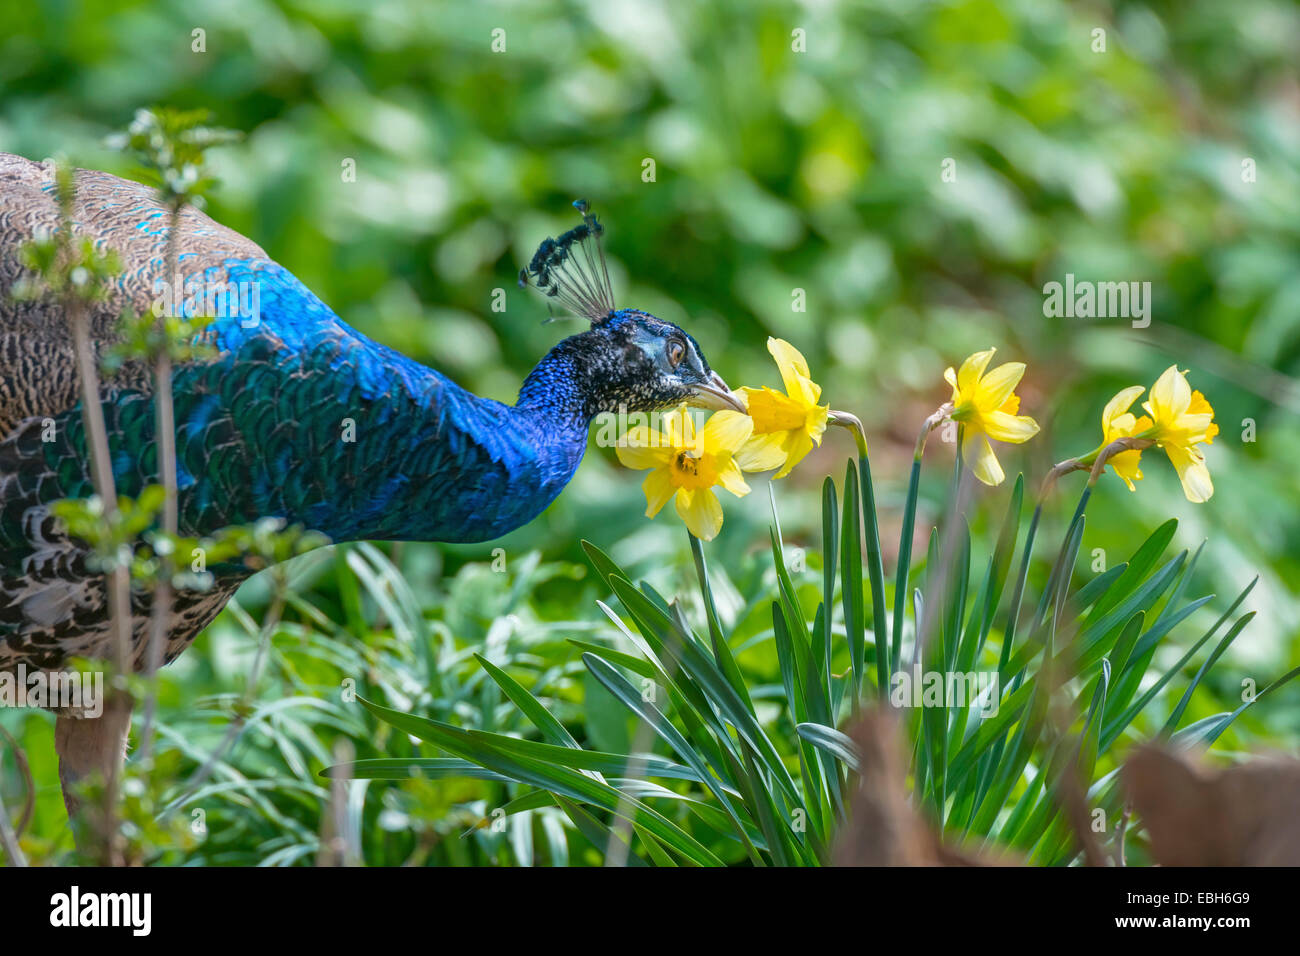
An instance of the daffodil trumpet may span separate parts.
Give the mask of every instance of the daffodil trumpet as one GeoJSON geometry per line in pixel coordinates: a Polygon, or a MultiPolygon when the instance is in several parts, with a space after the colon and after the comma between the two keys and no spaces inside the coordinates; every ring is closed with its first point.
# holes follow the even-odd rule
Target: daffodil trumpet
{"type": "Polygon", "coordinates": [[[752,435],[745,450],[752,455],[777,455],[781,460],[773,480],[783,478],[820,443],[831,416],[829,404],[820,404],[821,387],[811,379],[809,366],[801,352],[786,340],[769,337],[767,347],[778,367],[784,389],[742,387],[736,394],[752,421],[752,435]]]}

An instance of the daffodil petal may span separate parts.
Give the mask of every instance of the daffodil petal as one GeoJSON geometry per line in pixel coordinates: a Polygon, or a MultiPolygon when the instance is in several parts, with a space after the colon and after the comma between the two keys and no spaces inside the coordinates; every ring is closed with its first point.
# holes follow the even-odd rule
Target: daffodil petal
{"type": "Polygon", "coordinates": [[[830,407],[827,405],[815,407],[809,411],[804,427],[805,431],[815,444],[819,446],[829,421],[830,407]]]}
{"type": "Polygon", "coordinates": [[[748,494],[751,490],[744,478],[740,468],[734,461],[730,461],[718,471],[718,484],[739,498],[748,494]]]}
{"type": "Polygon", "coordinates": [[[1203,457],[1194,451],[1171,444],[1164,449],[1177,472],[1187,500],[1193,503],[1203,503],[1213,495],[1213,485],[1207,465],[1203,457]]]}
{"type": "Polygon", "coordinates": [[[692,414],[685,404],[664,413],[661,417],[661,424],[670,444],[679,449],[695,447],[696,433],[692,414]]]}
{"type": "Polygon", "coordinates": [[[787,394],[794,395],[798,393],[799,389],[796,378],[810,379],[810,372],[807,363],[801,352],[786,340],[773,337],[769,337],[767,341],[768,350],[775,360],[782,378],[787,394]]]}
{"type": "Polygon", "coordinates": [[[754,435],[733,457],[737,465],[745,472],[761,472],[778,468],[784,464],[786,457],[785,444],[788,432],[776,432],[762,435],[754,435]]]}
{"type": "Polygon", "coordinates": [[[797,381],[798,391],[790,394],[805,407],[816,405],[821,395],[821,387],[809,378],[799,377],[797,381]]]}
{"type": "Polygon", "coordinates": [[[989,349],[971,355],[965,360],[957,373],[957,386],[963,398],[973,394],[986,367],[997,349],[989,349]]]}
{"type": "Polygon", "coordinates": [[[1026,416],[1014,416],[998,410],[985,415],[982,419],[983,430],[991,439],[1011,443],[1023,443],[1039,432],[1039,426],[1033,418],[1026,416]]]}
{"type": "Polygon", "coordinates": [[[789,432],[785,445],[786,456],[784,465],[774,476],[774,480],[785,477],[813,448],[813,441],[806,432],[800,430],[789,432]]]}
{"type": "Polygon", "coordinates": [[[772,389],[766,387],[761,389],[750,389],[747,404],[749,413],[753,420],[753,430],[755,434],[763,434],[786,431],[800,427],[806,422],[808,405],[772,389]]]}
{"type": "Polygon", "coordinates": [[[1179,418],[1187,411],[1191,401],[1191,391],[1185,376],[1175,364],[1165,370],[1151,389],[1151,413],[1156,422],[1171,422],[1179,418]]]}
{"type": "Polygon", "coordinates": [[[730,453],[738,450],[750,437],[754,426],[750,417],[737,411],[721,410],[712,414],[701,431],[699,437],[702,448],[713,450],[720,449],[730,453]]]}
{"type": "MultiPolygon", "coordinates": [[[[1213,420],[1213,409],[1200,391],[1192,391],[1185,374],[1174,365],[1165,370],[1152,388],[1149,401],[1144,404],[1153,421],[1144,435],[1154,439],[1166,453],[1177,471],[1185,494],[1189,501],[1199,503],[1208,500],[1213,495],[1213,484],[1203,455],[1198,446],[1212,441],[1220,430],[1213,420]]],[[[1144,422],[1140,421],[1134,427],[1140,429],[1144,422]]]]}
{"type": "Polygon", "coordinates": [[[981,377],[977,390],[977,402],[982,406],[998,408],[1010,398],[1016,386],[1023,376],[1026,366],[1020,362],[1010,362],[999,366],[981,377]]]}
{"type": "Polygon", "coordinates": [[[642,486],[647,502],[646,517],[654,518],[672,496],[677,489],[672,481],[670,472],[664,468],[656,468],[647,475],[642,486]]]}
{"type": "Polygon", "coordinates": [[[1137,420],[1131,413],[1125,412],[1111,419],[1104,427],[1103,438],[1108,444],[1118,438],[1133,436],[1137,420]]]}
{"type": "Polygon", "coordinates": [[[1140,466],[1141,449],[1129,449],[1113,455],[1107,459],[1107,464],[1126,484],[1131,492],[1136,490],[1134,482],[1143,478],[1140,466]]]}
{"type": "Polygon", "coordinates": [[[679,489],[675,501],[675,507],[678,514],[692,534],[703,541],[713,540],[723,524],[723,514],[720,502],[711,489],[703,488],[695,490],[679,489]]]}
{"type": "Polygon", "coordinates": [[[1190,502],[1197,503],[1202,503],[1209,500],[1212,496],[1214,491],[1213,484],[1207,465],[1204,461],[1190,463],[1179,475],[1185,495],[1190,502]]]}
{"type": "Polygon", "coordinates": [[[945,381],[952,387],[952,394],[951,401],[956,402],[959,398],[960,391],[958,385],[957,374],[954,368],[950,366],[946,368],[943,374],[945,381]]]}
{"type": "Polygon", "coordinates": [[[671,458],[673,453],[668,437],[662,433],[647,426],[636,426],[623,435],[615,449],[616,455],[621,463],[626,467],[637,470],[659,467],[671,458]]]}
{"type": "Polygon", "coordinates": [[[967,432],[963,440],[963,456],[967,465],[978,480],[987,485],[996,486],[1004,480],[1005,475],[995,455],[986,435],[978,431],[967,432]]]}
{"type": "Polygon", "coordinates": [[[1208,401],[1200,391],[1193,390],[1188,410],[1188,416],[1206,416],[1205,425],[1197,431],[1203,432],[1203,440],[1207,443],[1211,443],[1213,439],[1219,432],[1219,427],[1212,422],[1214,411],[1208,401]]]}
{"type": "MultiPolygon", "coordinates": [[[[1103,432],[1108,435],[1120,416],[1124,415],[1144,390],[1144,386],[1136,385],[1120,390],[1106,405],[1102,414],[1102,420],[1103,432]]],[[[1123,434],[1131,434],[1130,431],[1123,434]]]]}

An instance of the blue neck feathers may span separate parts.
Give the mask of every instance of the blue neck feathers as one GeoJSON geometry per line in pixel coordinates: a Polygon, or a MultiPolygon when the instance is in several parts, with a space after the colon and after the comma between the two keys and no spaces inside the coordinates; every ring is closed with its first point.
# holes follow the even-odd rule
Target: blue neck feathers
{"type": "MultiPolygon", "coordinates": [[[[277,361],[314,366],[303,370],[327,394],[321,414],[327,422],[354,420],[353,441],[326,443],[314,459],[300,463],[309,473],[286,494],[278,487],[292,464],[264,477],[263,501],[251,503],[260,514],[279,513],[339,539],[401,539],[467,542],[493,539],[530,521],[553,501],[575,473],[586,448],[590,416],[575,355],[561,343],[529,374],[515,407],[473,395],[437,372],[352,330],[284,269],[270,263],[258,265],[264,317],[269,293],[293,298],[270,312],[277,320],[258,337],[271,333],[284,342],[277,361]]],[[[226,321],[217,336],[242,339],[248,334],[226,321]]]]}

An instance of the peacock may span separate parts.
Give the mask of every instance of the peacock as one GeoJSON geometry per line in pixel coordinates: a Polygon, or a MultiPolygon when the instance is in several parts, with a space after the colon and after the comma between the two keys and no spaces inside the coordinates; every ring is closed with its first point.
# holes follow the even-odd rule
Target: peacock
{"type": "MultiPolygon", "coordinates": [[[[334,542],[364,540],[487,542],[533,520],[556,498],[580,466],[593,417],[602,412],[654,410],[683,402],[703,408],[744,410],[688,332],[645,311],[615,307],[602,241],[604,225],[579,201],[580,225],[542,243],[520,278],[563,308],[589,321],[590,328],[559,341],[525,378],[514,406],[474,395],[443,375],[358,332],[253,242],[191,207],[180,213],[177,263],[183,285],[239,291],[257,310],[229,309],[197,333],[209,349],[173,371],[179,532],[195,537],[269,517],[318,531],[334,542]]],[[[94,568],[86,543],[71,536],[50,510],[54,501],[93,495],[72,337],[57,302],[10,295],[26,274],[19,252],[24,242],[58,227],[55,165],[0,152],[0,671],[58,671],[73,658],[112,659],[104,579],[94,568]]],[[[151,188],[104,172],[77,170],[73,231],[115,251],[123,268],[90,317],[92,345],[102,357],[117,340],[123,311],[145,312],[156,299],[171,215],[151,188]]],[[[159,477],[151,376],[129,364],[100,387],[117,493],[133,497],[159,477]]],[[[223,607],[251,570],[235,562],[213,568],[207,588],[178,591],[172,601],[165,661],[174,660],[223,607]]],[[[55,737],[64,788],[126,746],[77,712],[58,711],[55,737]]],[[[144,668],[151,600],[146,589],[132,590],[133,666],[144,668]]]]}

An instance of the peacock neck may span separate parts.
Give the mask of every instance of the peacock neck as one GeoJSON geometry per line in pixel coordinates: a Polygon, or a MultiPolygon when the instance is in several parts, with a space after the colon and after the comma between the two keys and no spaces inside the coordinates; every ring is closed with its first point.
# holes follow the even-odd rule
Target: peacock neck
{"type": "Polygon", "coordinates": [[[608,398],[605,394],[608,378],[601,357],[604,345],[596,332],[586,332],[565,339],[552,348],[527,377],[520,390],[516,409],[526,415],[539,415],[551,419],[558,427],[586,429],[596,415],[608,406],[608,398]]]}
{"type": "MultiPolygon", "coordinates": [[[[388,450],[367,452],[364,457],[374,470],[365,485],[390,491],[343,509],[334,508],[335,495],[329,495],[323,504],[336,535],[356,539],[411,539],[456,542],[493,540],[529,522],[549,506],[574,476],[587,446],[588,420],[580,394],[572,388],[572,381],[553,369],[550,392],[539,389],[513,406],[475,395],[443,379],[436,382],[437,396],[429,401],[421,394],[393,396],[391,412],[379,416],[384,422],[374,439],[388,450]]],[[[350,492],[354,486],[337,485],[338,492],[350,492]]]]}

